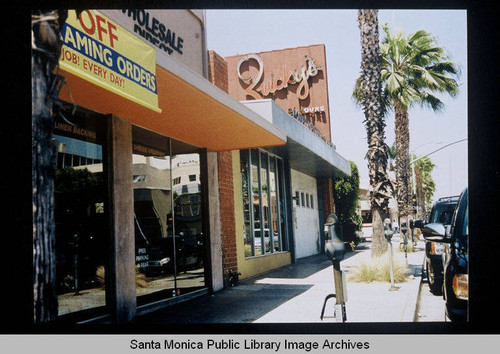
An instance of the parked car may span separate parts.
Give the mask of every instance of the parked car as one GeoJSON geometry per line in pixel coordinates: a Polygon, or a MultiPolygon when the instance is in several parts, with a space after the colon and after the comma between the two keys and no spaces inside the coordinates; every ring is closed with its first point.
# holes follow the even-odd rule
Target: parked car
{"type": "Polygon", "coordinates": [[[452,217],[451,225],[446,226],[441,223],[432,223],[425,225],[423,234],[426,240],[445,243],[446,245],[443,253],[444,271],[443,296],[445,300],[446,316],[452,321],[466,321],[468,318],[468,297],[469,292],[468,269],[468,189],[465,189],[461,195],[452,217]]]}
{"type": "MultiPolygon", "coordinates": [[[[425,270],[429,284],[429,288],[433,294],[439,295],[442,291],[444,275],[443,274],[443,264],[442,255],[443,257],[444,244],[442,243],[426,240],[425,245],[425,270]]],[[[440,223],[445,226],[450,225],[454,210],[458,202],[459,196],[452,196],[450,197],[444,197],[435,202],[429,216],[428,223],[440,223]]],[[[415,223],[415,227],[420,228],[424,234],[425,239],[425,224],[423,220],[417,220],[415,223]]]]}

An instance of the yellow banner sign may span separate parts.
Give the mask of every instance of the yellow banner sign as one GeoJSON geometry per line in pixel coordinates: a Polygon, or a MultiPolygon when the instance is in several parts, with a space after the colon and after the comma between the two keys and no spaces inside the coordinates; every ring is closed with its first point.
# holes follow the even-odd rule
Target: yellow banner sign
{"type": "Polygon", "coordinates": [[[60,67],[65,70],[97,85],[160,113],[158,106],[156,75],[156,54],[154,48],[139,39],[111,20],[94,10],[83,11],[78,19],[74,10],[69,10],[68,18],[61,32],[63,44],[60,62],[60,67]]]}

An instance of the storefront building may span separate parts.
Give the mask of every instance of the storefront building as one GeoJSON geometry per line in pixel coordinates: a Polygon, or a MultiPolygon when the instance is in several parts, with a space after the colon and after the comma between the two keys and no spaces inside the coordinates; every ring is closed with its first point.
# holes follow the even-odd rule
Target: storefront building
{"type": "Polygon", "coordinates": [[[331,140],[326,68],[325,49],[322,44],[303,47],[222,58],[214,52],[210,52],[209,59],[210,75],[212,82],[287,134],[287,143],[283,145],[233,151],[227,160],[231,168],[220,172],[219,177],[223,178],[231,172],[232,201],[227,202],[228,208],[233,207],[234,218],[222,219],[222,226],[229,226],[235,236],[229,237],[223,246],[223,270],[225,278],[230,278],[233,273],[241,273],[240,278],[246,278],[293,262],[297,259],[322,252],[324,244],[323,224],[327,216],[334,212],[333,189],[333,179],[350,173],[350,163],[336,152],[331,140]]]}
{"type": "MultiPolygon", "coordinates": [[[[284,131],[209,82],[206,50],[204,10],[89,10],[81,13],[79,19],[72,10],[62,31],[63,47],[58,74],[64,77],[65,83],[59,94],[62,102],[55,110],[54,131],[54,147],[58,153],[55,192],[57,287],[60,320],[81,323],[91,321],[129,322],[138,315],[212,291],[220,290],[224,285],[223,264],[228,261],[223,252],[227,230],[224,211],[225,181],[223,151],[240,151],[285,145],[287,138],[284,131]]],[[[277,157],[271,161],[260,160],[260,168],[274,177],[274,187],[284,189],[282,168],[286,164],[277,157]]],[[[275,208],[272,217],[276,226],[283,210],[275,208]]],[[[273,205],[286,194],[274,189],[273,205]]],[[[254,242],[251,252],[258,252],[259,246],[254,242]]],[[[289,246],[281,238],[282,249],[289,246]]],[[[259,250],[267,252],[262,244],[259,250]]]]}

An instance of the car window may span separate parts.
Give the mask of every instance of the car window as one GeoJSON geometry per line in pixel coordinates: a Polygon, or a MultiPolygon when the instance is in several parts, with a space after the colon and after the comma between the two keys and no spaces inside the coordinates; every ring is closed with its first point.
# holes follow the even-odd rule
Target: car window
{"type": "Polygon", "coordinates": [[[429,222],[432,223],[441,223],[445,225],[447,225],[451,224],[451,222],[453,214],[455,208],[455,204],[438,204],[436,205],[435,205],[432,211],[429,222]]]}
{"type": "Polygon", "coordinates": [[[464,219],[462,227],[462,231],[461,235],[464,236],[468,236],[468,205],[467,203],[464,215],[464,219]]]}

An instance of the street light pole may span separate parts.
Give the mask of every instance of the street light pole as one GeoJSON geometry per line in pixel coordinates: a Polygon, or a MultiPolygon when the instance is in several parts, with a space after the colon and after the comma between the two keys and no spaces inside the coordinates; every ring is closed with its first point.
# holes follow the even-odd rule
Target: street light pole
{"type": "Polygon", "coordinates": [[[411,163],[409,164],[413,164],[421,159],[430,155],[447,147],[454,144],[464,141],[468,140],[468,138],[464,138],[450,143],[435,150],[425,155],[419,157],[409,162],[411,163]]]}

